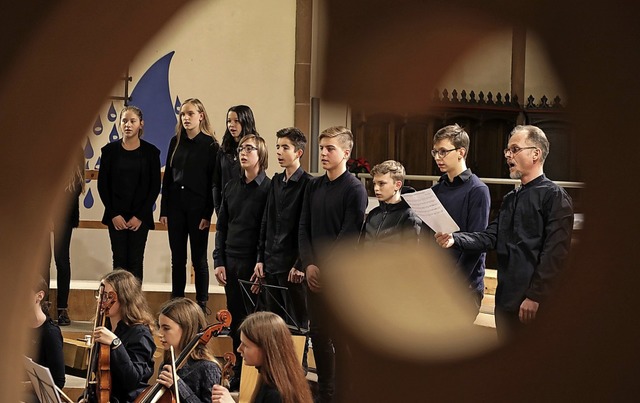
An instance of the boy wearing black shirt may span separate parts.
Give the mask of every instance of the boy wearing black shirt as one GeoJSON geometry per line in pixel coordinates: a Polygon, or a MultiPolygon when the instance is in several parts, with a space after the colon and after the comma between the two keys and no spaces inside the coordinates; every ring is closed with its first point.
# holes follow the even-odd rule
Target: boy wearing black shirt
{"type": "Polygon", "coordinates": [[[272,179],[266,206],[262,219],[258,256],[252,279],[264,279],[267,285],[286,287],[287,290],[266,290],[265,297],[268,310],[278,314],[289,324],[306,330],[308,326],[308,318],[306,306],[306,286],[304,282],[305,277],[299,257],[298,238],[298,230],[305,189],[311,177],[300,165],[300,159],[303,154],[307,141],[305,136],[298,128],[290,127],[279,130],[276,134],[276,151],[279,164],[285,172],[275,174],[272,179]]]}
{"type": "Polygon", "coordinates": [[[332,401],[335,387],[334,372],[335,355],[328,324],[324,320],[320,296],[321,288],[320,273],[322,264],[320,258],[330,258],[334,248],[338,245],[343,246],[351,240],[355,245],[359,231],[362,225],[367,201],[367,195],[363,184],[347,170],[346,165],[353,146],[353,135],[347,127],[337,126],[324,130],[319,138],[320,154],[323,168],[327,171],[325,175],[311,180],[307,186],[300,220],[299,235],[300,256],[310,292],[306,295],[310,321],[310,333],[316,365],[321,403],[332,401]]]}

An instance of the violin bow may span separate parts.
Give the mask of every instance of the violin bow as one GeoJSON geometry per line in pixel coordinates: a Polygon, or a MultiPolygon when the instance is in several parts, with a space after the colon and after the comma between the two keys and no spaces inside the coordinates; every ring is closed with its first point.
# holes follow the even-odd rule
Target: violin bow
{"type": "Polygon", "coordinates": [[[171,357],[172,363],[172,375],[174,382],[173,381],[175,392],[175,399],[176,403],[180,403],[179,393],[177,372],[175,360],[175,355],[173,346],[170,346],[171,357]]]}
{"type": "Polygon", "coordinates": [[[59,394],[66,402],[71,403],[75,403],[72,399],[63,392],[63,390],[56,385],[54,385],[55,389],[57,390],[59,394]]]}

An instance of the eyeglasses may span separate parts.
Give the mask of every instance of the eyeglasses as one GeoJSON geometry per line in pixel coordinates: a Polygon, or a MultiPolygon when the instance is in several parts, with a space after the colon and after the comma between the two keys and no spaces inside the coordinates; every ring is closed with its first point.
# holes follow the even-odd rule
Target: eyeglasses
{"type": "Polygon", "coordinates": [[[503,150],[505,156],[509,155],[510,153],[512,157],[513,156],[526,149],[534,149],[539,148],[534,146],[524,147],[512,146],[503,150]]]}
{"type": "Polygon", "coordinates": [[[240,153],[243,151],[246,153],[249,153],[253,151],[254,150],[258,150],[258,148],[252,145],[243,145],[245,146],[240,146],[237,148],[237,152],[240,153]]]}
{"type": "Polygon", "coordinates": [[[436,158],[436,156],[442,159],[446,157],[452,151],[460,149],[460,147],[455,147],[457,148],[449,149],[450,150],[443,149],[435,150],[431,150],[431,154],[433,158],[436,158]]]}

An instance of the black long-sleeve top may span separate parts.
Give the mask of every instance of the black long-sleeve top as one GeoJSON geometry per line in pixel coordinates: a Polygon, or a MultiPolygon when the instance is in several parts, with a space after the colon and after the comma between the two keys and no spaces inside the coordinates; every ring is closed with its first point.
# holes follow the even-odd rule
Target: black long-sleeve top
{"type": "Polygon", "coordinates": [[[229,153],[225,152],[222,148],[220,148],[217,155],[216,168],[214,171],[212,193],[213,191],[213,197],[216,214],[219,215],[222,202],[222,193],[227,183],[231,180],[236,178],[242,174],[237,152],[229,153]]]}
{"type": "Polygon", "coordinates": [[[65,384],[65,368],[63,352],[63,338],[59,327],[55,324],[51,318],[47,317],[43,324],[34,330],[34,337],[33,341],[36,346],[35,356],[33,357],[33,361],[49,369],[56,386],[63,388],[65,384]]]}
{"type": "Polygon", "coordinates": [[[134,150],[127,150],[123,148],[122,139],[108,144],[102,148],[100,167],[98,179],[98,190],[102,201],[105,207],[102,223],[106,225],[111,224],[113,218],[120,215],[127,221],[134,216],[141,220],[147,228],[154,229],[153,206],[160,191],[160,152],[158,148],[144,140],[140,140],[140,146],[134,150]]]}
{"type": "Polygon", "coordinates": [[[276,274],[288,272],[293,266],[301,271],[301,265],[299,259],[298,236],[299,224],[305,189],[312,176],[307,173],[300,166],[287,181],[285,172],[274,175],[269,192],[262,220],[258,250],[258,262],[264,263],[264,271],[270,274],[276,274]]]}
{"type": "Polygon", "coordinates": [[[68,181],[65,185],[65,191],[64,195],[67,207],[60,216],[54,218],[54,228],[61,228],[66,227],[77,228],[79,225],[80,212],[79,197],[83,190],[82,184],[84,180],[85,161],[83,149],[80,148],[69,176],[68,181]],[[76,178],[77,172],[81,173],[82,177],[80,181],[76,178]]]}
{"type": "Polygon", "coordinates": [[[211,392],[214,384],[220,384],[221,376],[221,369],[216,363],[206,360],[196,360],[189,358],[187,361],[177,372],[179,378],[178,385],[179,396],[181,402],[190,403],[211,403],[211,392]]]}
{"type": "Polygon", "coordinates": [[[261,223],[271,182],[263,170],[251,182],[246,183],[244,176],[235,178],[228,182],[222,195],[222,203],[216,224],[215,248],[213,254],[215,267],[226,266],[226,256],[244,258],[251,257],[257,259],[257,254],[261,223]]]}
{"type": "Polygon", "coordinates": [[[171,195],[175,195],[178,189],[185,189],[189,192],[182,193],[182,197],[189,197],[188,204],[193,208],[202,210],[202,218],[210,221],[214,208],[212,190],[213,178],[219,146],[217,142],[213,137],[200,133],[192,139],[182,132],[179,144],[176,149],[177,139],[176,135],[171,139],[167,156],[162,186],[162,195],[160,216],[167,216],[168,206],[171,201],[171,195]]]}
{"type": "Polygon", "coordinates": [[[377,244],[402,245],[413,243],[414,245],[419,242],[422,229],[424,225],[422,221],[405,201],[401,199],[398,203],[391,204],[380,202],[378,206],[371,210],[367,216],[360,235],[360,244],[367,246],[373,246],[377,244]]]}
{"type": "MultiPolygon", "coordinates": [[[[460,228],[461,232],[473,232],[485,230],[488,225],[490,206],[490,195],[488,187],[477,176],[468,169],[455,177],[453,181],[449,181],[448,177],[445,173],[432,189],[434,193],[452,218],[460,228]]],[[[458,270],[468,283],[470,288],[482,293],[484,293],[485,252],[468,251],[452,248],[450,252],[458,270]]]]}
{"type": "Polygon", "coordinates": [[[123,342],[120,346],[110,351],[110,366],[112,382],[111,396],[121,403],[126,402],[133,402],[138,395],[148,386],[148,381],[153,374],[154,364],[153,357],[156,347],[153,337],[149,328],[145,325],[140,324],[128,326],[121,320],[113,333],[123,342]]]}
{"type": "Polygon", "coordinates": [[[279,391],[272,385],[268,384],[262,381],[255,398],[254,403],[282,403],[282,397],[279,391]]]}
{"type": "Polygon", "coordinates": [[[566,191],[542,175],[506,195],[501,206],[498,218],[489,224],[486,230],[472,233],[454,233],[454,246],[463,250],[484,251],[496,249],[498,261],[498,284],[496,292],[496,306],[506,311],[516,312],[525,297],[537,302],[543,302],[549,292],[553,280],[559,272],[570,248],[574,217],[571,198],[566,191]]]}
{"type": "Polygon", "coordinates": [[[319,259],[328,257],[338,244],[352,237],[351,241],[355,243],[363,222],[368,199],[364,185],[350,172],[346,171],[332,182],[326,175],[312,179],[306,187],[299,228],[299,247],[302,269],[306,270],[309,265],[319,265],[319,259]]]}

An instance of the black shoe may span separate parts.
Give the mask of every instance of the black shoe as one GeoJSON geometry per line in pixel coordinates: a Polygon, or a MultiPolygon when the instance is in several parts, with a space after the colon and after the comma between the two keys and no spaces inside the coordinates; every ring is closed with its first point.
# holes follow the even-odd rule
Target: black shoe
{"type": "Polygon", "coordinates": [[[235,392],[239,391],[240,383],[240,378],[233,376],[229,379],[229,391],[231,392],[235,392]]]}
{"type": "Polygon", "coordinates": [[[206,316],[210,316],[212,313],[210,309],[209,309],[207,305],[207,301],[197,301],[197,303],[202,309],[205,315],[206,316]]]}
{"type": "Polygon", "coordinates": [[[57,322],[59,326],[67,326],[71,324],[71,322],[68,315],[68,310],[66,309],[58,309],[58,317],[57,322]]]}

